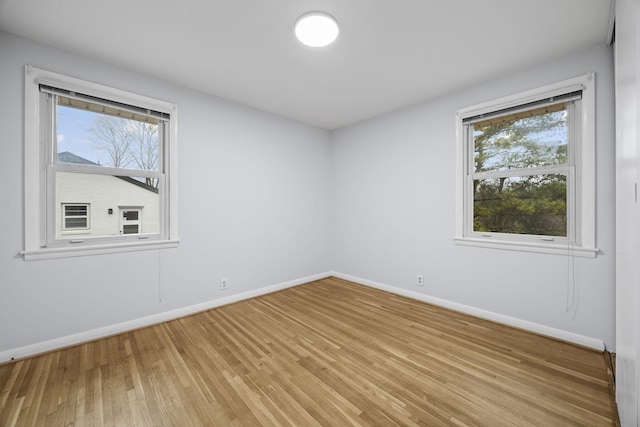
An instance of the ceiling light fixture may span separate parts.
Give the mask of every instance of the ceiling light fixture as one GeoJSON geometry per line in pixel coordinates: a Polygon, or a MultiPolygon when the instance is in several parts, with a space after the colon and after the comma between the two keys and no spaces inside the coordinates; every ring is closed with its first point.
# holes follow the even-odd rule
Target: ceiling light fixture
{"type": "Polygon", "coordinates": [[[313,47],[322,47],[331,44],[337,37],[339,32],[339,28],[336,20],[330,15],[324,12],[316,11],[312,11],[304,14],[297,19],[295,26],[295,34],[299,41],[308,46],[313,47]]]}

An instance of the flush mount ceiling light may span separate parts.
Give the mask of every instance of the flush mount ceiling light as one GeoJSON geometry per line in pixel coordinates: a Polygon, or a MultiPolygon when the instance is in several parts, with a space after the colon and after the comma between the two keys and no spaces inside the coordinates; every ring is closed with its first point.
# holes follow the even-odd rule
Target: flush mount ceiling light
{"type": "Polygon", "coordinates": [[[339,31],[337,21],[330,15],[324,12],[315,11],[306,13],[299,17],[295,25],[295,33],[297,38],[304,44],[311,47],[320,47],[329,45],[337,38],[339,31]]]}

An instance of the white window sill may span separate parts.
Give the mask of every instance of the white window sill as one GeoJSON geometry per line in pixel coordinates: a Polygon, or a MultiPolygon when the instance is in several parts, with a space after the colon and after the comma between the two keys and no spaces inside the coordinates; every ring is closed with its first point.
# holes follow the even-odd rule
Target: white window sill
{"type": "Polygon", "coordinates": [[[454,238],[455,243],[459,245],[489,248],[507,250],[562,255],[582,257],[595,258],[599,251],[597,248],[588,248],[577,246],[573,246],[557,244],[551,244],[528,242],[521,242],[502,240],[493,240],[478,238],[454,238]]]}
{"type": "Polygon", "coordinates": [[[70,247],[39,248],[34,250],[27,250],[20,252],[26,261],[62,258],[117,253],[139,251],[158,249],[175,248],[178,246],[179,240],[167,240],[163,241],[137,242],[133,243],[129,242],[125,243],[108,244],[79,247],[76,246],[70,247]]]}

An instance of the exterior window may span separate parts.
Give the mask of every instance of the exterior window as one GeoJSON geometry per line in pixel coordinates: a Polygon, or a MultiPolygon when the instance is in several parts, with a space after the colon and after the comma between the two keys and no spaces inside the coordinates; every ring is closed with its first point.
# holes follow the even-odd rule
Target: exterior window
{"type": "Polygon", "coordinates": [[[576,101],[538,106],[516,113],[465,123],[467,143],[473,145],[472,167],[467,179],[472,180],[473,214],[473,233],[499,233],[567,237],[568,224],[573,219],[567,215],[568,199],[567,185],[574,185],[569,172],[571,165],[569,159],[574,150],[569,141],[570,130],[569,125],[574,123],[576,101]]]}
{"type": "Polygon", "coordinates": [[[593,75],[583,77],[458,111],[459,156],[458,219],[456,226],[456,242],[461,244],[554,253],[569,253],[595,257],[594,196],[593,85],[593,75]]]}
{"type": "Polygon", "coordinates": [[[120,210],[121,214],[121,221],[120,234],[140,234],[142,231],[142,208],[127,208],[120,210]]]}
{"type": "Polygon", "coordinates": [[[62,204],[63,225],[62,230],[89,230],[89,204],[62,204]]]}
{"type": "Polygon", "coordinates": [[[172,104],[33,68],[27,67],[26,75],[25,166],[26,206],[25,259],[34,259],[170,247],[177,245],[176,215],[175,166],[176,107],[172,104]],[[66,203],[70,200],[84,200],[83,204],[66,203]],[[122,210],[120,206],[133,206],[137,208],[122,210]],[[141,228],[144,211],[145,229],[141,228]]]}

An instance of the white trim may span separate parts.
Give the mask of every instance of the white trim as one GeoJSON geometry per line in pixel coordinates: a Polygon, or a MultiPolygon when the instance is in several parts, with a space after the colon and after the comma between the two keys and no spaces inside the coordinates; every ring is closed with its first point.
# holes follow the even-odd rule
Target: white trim
{"type": "Polygon", "coordinates": [[[91,229],[91,204],[87,203],[66,203],[62,202],[61,205],[61,222],[62,234],[67,233],[72,234],[78,231],[85,232],[91,229]],[[66,227],[66,220],[69,218],[73,219],[76,218],[84,218],[86,221],[86,227],[66,227]],[[67,206],[84,206],[86,211],[86,215],[67,215],[67,206]]]}
{"type": "Polygon", "coordinates": [[[596,223],[595,212],[596,185],[595,132],[595,73],[587,74],[538,88],[507,96],[472,106],[458,109],[456,113],[456,137],[455,194],[456,203],[454,241],[462,245],[554,254],[573,254],[579,256],[596,256],[599,251],[596,246],[595,236],[596,223]],[[499,233],[491,233],[487,236],[467,230],[465,211],[465,201],[470,198],[466,183],[467,168],[472,160],[464,156],[469,153],[465,146],[466,140],[463,119],[496,111],[563,94],[581,89],[582,93],[579,123],[580,141],[575,150],[580,158],[576,160],[580,167],[575,179],[576,199],[578,216],[574,219],[578,228],[575,233],[580,240],[571,246],[567,243],[552,245],[541,244],[534,238],[515,235],[508,240],[501,239],[499,233]]]}
{"type": "MultiPolygon", "coordinates": [[[[24,249],[21,253],[25,260],[30,260],[54,258],[176,247],[179,241],[178,226],[177,145],[177,105],[169,102],[56,73],[27,65],[25,69],[24,166],[24,249]],[[41,136],[43,131],[42,118],[43,112],[40,99],[39,84],[52,86],[122,103],[141,107],[171,115],[163,159],[165,172],[132,170],[132,176],[153,177],[162,180],[169,174],[169,184],[161,195],[160,202],[162,231],[159,235],[163,238],[152,242],[143,242],[133,241],[126,243],[120,240],[114,244],[111,240],[104,244],[96,238],[82,247],[58,247],[52,236],[43,236],[48,227],[50,234],[55,227],[45,222],[47,217],[52,218],[51,213],[46,214],[47,209],[52,205],[51,200],[46,199],[43,189],[47,181],[46,177],[47,171],[44,167],[47,163],[42,156],[56,153],[42,154],[41,136]],[[43,247],[49,239],[52,247],[43,247]]],[[[124,169],[100,168],[78,165],[56,165],[59,169],[86,170],[92,173],[108,174],[116,171],[121,174],[124,169]]]]}
{"type": "Polygon", "coordinates": [[[41,221],[41,210],[46,204],[42,197],[41,187],[44,181],[41,176],[47,171],[40,171],[40,135],[41,129],[39,125],[41,119],[40,114],[40,97],[35,75],[31,67],[27,66],[25,70],[25,77],[24,148],[24,220],[25,250],[39,247],[45,226],[41,221]]]}
{"type": "Polygon", "coordinates": [[[331,272],[326,272],[269,286],[254,290],[228,296],[189,306],[168,311],[108,326],[20,347],[0,352],[0,363],[32,356],[55,350],[80,344],[129,331],[176,319],[214,308],[253,298],[285,289],[323,279],[331,276],[331,272]]]}
{"type": "Polygon", "coordinates": [[[492,312],[434,297],[346,274],[330,271],[229,296],[128,321],[33,344],[28,345],[0,352],[0,363],[20,359],[118,334],[187,316],[196,313],[229,304],[241,301],[330,277],[335,277],[417,300],[436,305],[488,320],[558,339],[602,351],[605,349],[604,343],[600,340],[492,312]]]}
{"type": "Polygon", "coordinates": [[[600,251],[596,248],[586,248],[568,245],[565,243],[549,244],[503,240],[490,241],[488,238],[484,239],[476,238],[454,238],[455,243],[460,245],[490,248],[506,250],[516,250],[529,252],[562,255],[595,258],[600,251]]]}
{"type": "Polygon", "coordinates": [[[593,73],[587,73],[587,74],[555,83],[517,93],[467,107],[461,108],[457,112],[463,119],[519,106],[525,104],[538,101],[546,98],[550,98],[572,92],[579,91],[584,91],[586,83],[593,80],[593,73]]]}
{"type": "MultiPolygon", "coordinates": [[[[67,246],[61,247],[43,248],[21,251],[20,254],[24,257],[24,261],[40,260],[105,254],[161,249],[174,248],[178,247],[179,241],[175,240],[134,241],[130,240],[124,243],[103,244],[83,247],[75,246],[71,243],[67,246]]],[[[130,236],[138,236],[136,235],[127,235],[130,236]]]]}
{"type": "Polygon", "coordinates": [[[51,166],[55,172],[79,173],[88,174],[114,176],[123,176],[141,178],[153,178],[157,179],[161,176],[161,172],[154,170],[147,170],[135,169],[119,168],[104,166],[97,166],[80,164],[64,163],[56,163],[51,166]]]}
{"type": "Polygon", "coordinates": [[[332,271],[331,275],[335,277],[399,295],[436,305],[470,315],[520,329],[590,348],[600,351],[604,351],[605,345],[603,341],[593,338],[558,329],[532,322],[469,306],[451,301],[415,292],[362,278],[332,271]]]}
{"type": "Polygon", "coordinates": [[[143,107],[160,112],[170,114],[174,112],[175,104],[128,91],[115,88],[112,87],[57,73],[27,65],[25,68],[26,75],[30,83],[35,83],[34,91],[39,92],[38,86],[42,84],[59,88],[71,91],[78,91],[80,85],[84,94],[135,106],[143,107]]]}
{"type": "Polygon", "coordinates": [[[119,230],[121,235],[140,235],[144,233],[143,220],[143,208],[139,206],[118,206],[118,214],[119,230]],[[124,214],[125,210],[127,212],[132,211],[136,211],[138,215],[137,216],[138,220],[129,220],[124,218],[124,214]],[[124,225],[133,225],[137,226],[137,233],[124,233],[124,225]]]}
{"type": "Polygon", "coordinates": [[[565,163],[560,165],[553,165],[536,167],[501,170],[496,170],[481,172],[474,172],[473,177],[476,179],[488,179],[529,176],[551,174],[563,174],[568,175],[571,167],[565,163]]]}

